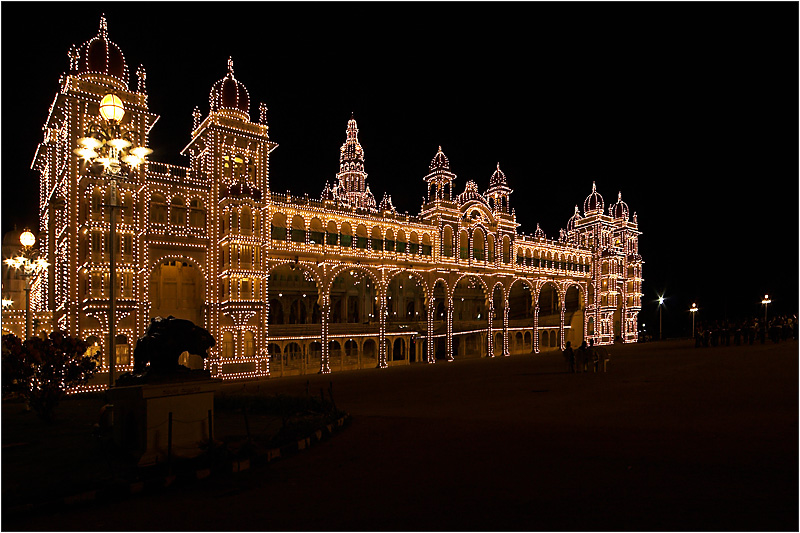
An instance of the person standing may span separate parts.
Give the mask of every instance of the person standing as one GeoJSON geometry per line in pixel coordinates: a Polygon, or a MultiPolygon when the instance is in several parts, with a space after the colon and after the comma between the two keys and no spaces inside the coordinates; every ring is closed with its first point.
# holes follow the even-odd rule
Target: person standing
{"type": "Polygon", "coordinates": [[[571,341],[566,341],[566,347],[564,351],[564,356],[568,364],[568,372],[575,373],[575,354],[571,347],[571,341]]]}

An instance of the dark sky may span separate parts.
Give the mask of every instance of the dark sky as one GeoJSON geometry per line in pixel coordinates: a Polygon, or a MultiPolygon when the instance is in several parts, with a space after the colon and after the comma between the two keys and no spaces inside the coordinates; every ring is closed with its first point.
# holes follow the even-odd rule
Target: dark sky
{"type": "Polygon", "coordinates": [[[106,13],[110,39],[122,48],[132,74],[140,63],[146,67],[150,109],[161,116],[151,134],[152,160],[189,164],[178,152],[188,143],[194,105],[207,115],[209,88],[225,75],[228,55],[233,57],[236,77],[250,90],[252,120],[258,120],[258,101],[267,103],[271,138],[279,144],[270,163],[271,188],[318,197],[326,180],[333,180],[351,111],[358,121],[369,183],[378,200],[388,190],[399,210],[417,214],[425,191],[423,178],[439,144],[450,160],[459,193],[471,179],[484,191],[498,161],[514,191],[511,201],[524,232],[533,233],[537,222],[553,238],[589,193],[594,180],[608,207],[620,191],[639,221],[645,277],[642,320],[651,332],[657,321],[656,294],[666,292],[665,334],[688,332],[692,300],[702,309],[699,318],[750,316],[764,311],[758,303],[767,291],[774,303],[769,312],[796,313],[798,302],[798,3],[760,3],[630,3],[288,3],[33,3],[2,2],[2,230],[36,223],[38,176],[29,169],[60,74],[67,70],[69,45],[81,44],[96,35],[101,12],[106,13]]]}

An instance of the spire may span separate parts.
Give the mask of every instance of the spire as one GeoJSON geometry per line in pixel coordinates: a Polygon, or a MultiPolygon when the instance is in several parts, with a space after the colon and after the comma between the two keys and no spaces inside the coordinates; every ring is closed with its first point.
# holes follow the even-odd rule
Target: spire
{"type": "Polygon", "coordinates": [[[136,72],[138,82],[137,85],[137,91],[141,93],[146,93],[146,72],[142,64],[140,64],[136,72]]]}
{"type": "Polygon", "coordinates": [[[104,13],[101,16],[100,20],[99,29],[99,35],[100,35],[105,38],[107,37],[108,30],[107,26],[107,22],[104,13]]]}
{"type": "Polygon", "coordinates": [[[232,77],[234,77],[234,72],[232,56],[229,56],[227,63],[228,74],[232,77]]]}

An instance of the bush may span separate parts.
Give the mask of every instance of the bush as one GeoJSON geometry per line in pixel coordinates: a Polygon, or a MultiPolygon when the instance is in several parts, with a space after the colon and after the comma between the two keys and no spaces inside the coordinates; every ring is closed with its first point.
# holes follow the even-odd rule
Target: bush
{"type": "Polygon", "coordinates": [[[13,334],[2,335],[2,387],[3,397],[18,396],[24,399],[34,410],[39,417],[47,421],[52,420],[54,409],[70,388],[86,384],[96,370],[97,364],[94,359],[83,355],[86,351],[87,345],[82,339],[70,337],[59,330],[50,334],[49,338],[33,337],[23,342],[13,334]]]}

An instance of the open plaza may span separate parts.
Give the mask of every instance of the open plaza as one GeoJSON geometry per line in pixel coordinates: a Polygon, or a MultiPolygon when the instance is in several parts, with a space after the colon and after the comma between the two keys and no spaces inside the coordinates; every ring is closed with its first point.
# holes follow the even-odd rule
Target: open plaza
{"type": "Polygon", "coordinates": [[[558,352],[407,366],[320,375],[273,378],[223,384],[222,391],[244,390],[253,395],[296,394],[332,387],[337,406],[353,415],[351,425],[340,434],[300,454],[228,478],[208,480],[106,504],[78,505],[54,514],[3,517],[4,530],[449,530],[797,530],[798,524],[798,349],[797,341],[696,349],[689,340],[611,346],[608,373],[571,374],[558,352]]]}

